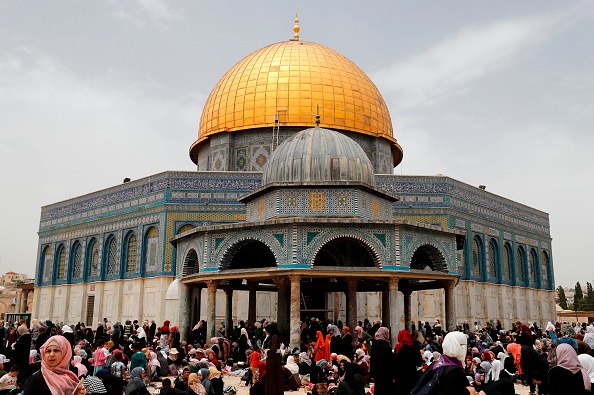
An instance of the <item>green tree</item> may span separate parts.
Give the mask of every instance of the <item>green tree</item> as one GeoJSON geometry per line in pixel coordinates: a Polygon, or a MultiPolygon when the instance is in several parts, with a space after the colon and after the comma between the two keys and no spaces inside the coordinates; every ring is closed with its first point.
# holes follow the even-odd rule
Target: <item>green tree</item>
{"type": "Polygon", "coordinates": [[[594,288],[591,283],[587,282],[587,288],[585,298],[587,302],[587,306],[586,310],[591,311],[589,310],[594,310],[594,288]]]}
{"type": "Polygon", "coordinates": [[[583,298],[584,296],[582,288],[578,280],[575,287],[574,300],[579,300],[583,298]]]}
{"type": "Polygon", "coordinates": [[[560,285],[557,289],[558,297],[557,302],[562,309],[567,310],[568,308],[568,306],[566,296],[564,290],[560,285]]]}

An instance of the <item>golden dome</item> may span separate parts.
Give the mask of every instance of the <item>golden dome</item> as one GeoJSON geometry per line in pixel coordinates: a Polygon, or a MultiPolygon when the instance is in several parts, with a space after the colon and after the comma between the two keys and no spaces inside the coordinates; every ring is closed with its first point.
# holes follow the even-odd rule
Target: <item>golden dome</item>
{"type": "Polygon", "coordinates": [[[320,108],[321,127],[337,130],[349,131],[386,139],[391,142],[395,166],[402,160],[402,150],[394,138],[390,115],[386,104],[377,88],[365,73],[351,61],[341,54],[320,44],[296,40],[290,40],[269,45],[250,54],[237,63],[221,78],[212,91],[205,104],[200,123],[197,141],[190,147],[190,158],[197,164],[198,147],[212,135],[222,132],[231,132],[264,127],[272,127],[277,116],[281,126],[313,126],[317,104],[320,108]]]}

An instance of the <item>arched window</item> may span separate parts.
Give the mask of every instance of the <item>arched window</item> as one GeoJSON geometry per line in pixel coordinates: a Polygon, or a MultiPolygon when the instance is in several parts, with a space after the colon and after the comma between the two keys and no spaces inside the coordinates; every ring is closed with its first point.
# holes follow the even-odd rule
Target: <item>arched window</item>
{"type": "Polygon", "coordinates": [[[503,278],[509,281],[513,278],[511,276],[513,272],[512,261],[511,256],[512,258],[511,248],[507,242],[504,246],[503,263],[502,262],[503,272],[503,278]]]}
{"type": "Polygon", "coordinates": [[[549,285],[548,266],[549,268],[549,259],[548,255],[546,251],[542,251],[541,256],[541,273],[542,285],[546,287],[550,286],[549,285]]]}
{"type": "Polygon", "coordinates": [[[81,244],[78,242],[76,242],[73,248],[72,253],[72,268],[73,266],[72,277],[74,279],[81,279],[83,275],[83,253],[81,244]]]}
{"type": "Polygon", "coordinates": [[[66,253],[65,249],[63,245],[58,246],[58,251],[57,258],[58,260],[57,275],[56,279],[61,280],[67,279],[66,278],[66,253]]]}
{"type": "Polygon", "coordinates": [[[186,232],[195,228],[194,226],[190,224],[187,224],[183,226],[178,230],[177,234],[180,234],[186,232]]]}
{"type": "Polygon", "coordinates": [[[472,244],[472,268],[471,272],[472,276],[477,277],[481,277],[481,270],[482,250],[482,246],[479,238],[475,237],[472,244]]]}
{"type": "Polygon", "coordinates": [[[131,232],[127,239],[125,256],[126,260],[126,272],[133,272],[136,270],[137,252],[137,239],[135,234],[131,232]]]}
{"type": "Polygon", "coordinates": [[[497,279],[497,269],[499,258],[498,260],[497,248],[494,240],[490,240],[488,245],[487,266],[488,275],[490,279],[497,279]]]}
{"type": "Polygon", "coordinates": [[[522,247],[518,247],[516,255],[516,279],[519,283],[524,281],[524,274],[525,258],[524,251],[522,247]]]}
{"type": "Polygon", "coordinates": [[[42,281],[44,282],[51,281],[51,277],[52,273],[51,267],[52,263],[51,258],[51,248],[47,245],[43,250],[42,255],[40,261],[43,266],[42,271],[42,281]]]}
{"type": "Polygon", "coordinates": [[[533,285],[537,283],[536,273],[537,274],[536,266],[537,264],[537,255],[535,250],[531,248],[529,256],[529,277],[530,281],[533,285]]]}
{"type": "Polygon", "coordinates": [[[159,233],[156,227],[152,226],[146,233],[145,242],[144,256],[145,268],[146,272],[156,272],[158,269],[159,245],[159,233]]]}
{"type": "Polygon", "coordinates": [[[107,243],[106,256],[107,276],[113,276],[118,274],[119,270],[118,258],[117,253],[117,244],[115,239],[112,235],[107,243]]]}
{"type": "Polygon", "coordinates": [[[88,272],[89,276],[94,277],[100,275],[100,265],[99,246],[96,239],[92,239],[89,243],[87,250],[87,256],[88,272]]]}

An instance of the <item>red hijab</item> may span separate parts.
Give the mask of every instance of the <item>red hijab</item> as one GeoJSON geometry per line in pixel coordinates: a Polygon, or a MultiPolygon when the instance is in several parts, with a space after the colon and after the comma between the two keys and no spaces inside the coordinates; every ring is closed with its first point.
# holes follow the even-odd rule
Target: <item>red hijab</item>
{"type": "Polygon", "coordinates": [[[217,369],[220,370],[220,363],[216,357],[215,353],[212,351],[208,354],[210,362],[214,364],[217,369]],[[212,355],[212,359],[210,358],[212,355]]]}
{"type": "Polygon", "coordinates": [[[41,373],[52,394],[57,395],[71,395],[74,389],[77,385],[79,381],[75,373],[69,370],[69,366],[72,355],[72,351],[70,343],[66,338],[60,335],[50,337],[40,348],[42,358],[41,365],[41,373]],[[62,359],[58,365],[51,367],[47,364],[44,358],[46,348],[52,345],[58,346],[62,354],[62,359]]]}
{"type": "Polygon", "coordinates": [[[413,345],[413,341],[411,336],[408,330],[404,329],[399,332],[397,337],[398,343],[395,347],[395,352],[398,353],[403,345],[413,345]]]}

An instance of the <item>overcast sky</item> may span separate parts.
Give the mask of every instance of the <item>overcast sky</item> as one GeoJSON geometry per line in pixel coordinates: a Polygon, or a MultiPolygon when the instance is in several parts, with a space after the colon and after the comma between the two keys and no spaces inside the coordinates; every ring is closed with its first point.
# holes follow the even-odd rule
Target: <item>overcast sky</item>
{"type": "Polygon", "coordinates": [[[119,184],[126,177],[136,179],[166,170],[195,170],[187,151],[197,137],[197,128],[205,99],[220,77],[243,56],[266,45],[291,38],[295,10],[298,6],[302,40],[320,43],[345,54],[373,79],[389,105],[396,137],[404,150],[404,161],[395,171],[399,174],[444,174],[472,185],[486,184],[487,190],[550,213],[556,283],[567,286],[594,280],[593,235],[594,160],[591,151],[594,144],[594,4],[590,1],[403,1],[172,1],[158,0],[112,1],[23,1],[0,1],[0,184],[2,188],[0,210],[0,270],[34,273],[41,206],[119,184]]]}

